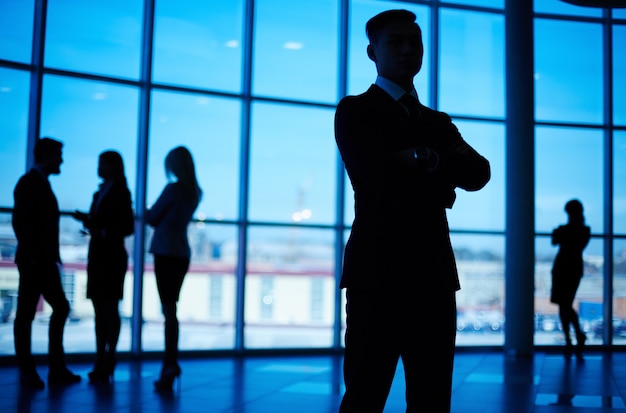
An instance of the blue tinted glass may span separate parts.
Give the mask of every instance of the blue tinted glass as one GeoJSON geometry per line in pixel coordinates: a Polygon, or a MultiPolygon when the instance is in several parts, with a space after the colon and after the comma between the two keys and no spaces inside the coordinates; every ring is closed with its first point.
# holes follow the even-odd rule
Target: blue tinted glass
{"type": "Polygon", "coordinates": [[[102,0],[94,1],[72,0],[48,0],[45,64],[50,67],[68,70],[136,79],[139,77],[140,63],[140,53],[142,34],[143,0],[102,0]]]}
{"type": "Polygon", "coordinates": [[[253,94],[258,95],[291,99],[300,99],[332,103],[337,100],[338,8],[337,0],[317,0],[313,2],[296,2],[289,0],[256,0],[253,75],[253,94]]]}
{"type": "MultiPolygon", "coordinates": [[[[377,74],[375,64],[368,58],[366,50],[368,42],[365,32],[365,25],[370,18],[383,11],[400,7],[397,2],[364,0],[352,1],[350,12],[350,19],[348,77],[348,94],[353,95],[364,92],[374,82],[377,74]]],[[[414,79],[414,84],[422,103],[428,105],[430,94],[428,86],[430,54],[430,10],[426,7],[418,6],[402,3],[402,7],[415,13],[417,17],[417,22],[421,27],[425,51],[422,69],[414,79]]]]}
{"type": "Polygon", "coordinates": [[[625,19],[626,19],[626,8],[614,8],[616,9],[612,9],[612,14],[614,18],[625,19]]]}
{"type": "Polygon", "coordinates": [[[613,122],[617,125],[626,126],[626,53],[623,52],[626,50],[626,26],[614,26],[613,31],[613,111],[613,122]]]}
{"type": "Polygon", "coordinates": [[[153,81],[159,83],[169,83],[202,88],[208,88],[232,92],[239,92],[241,88],[243,16],[243,6],[241,0],[210,2],[202,0],[160,0],[155,3],[155,26],[153,72],[153,81]]]}
{"type": "Polygon", "coordinates": [[[579,198],[585,207],[586,222],[591,226],[593,232],[601,232],[603,228],[603,134],[601,130],[547,127],[537,127],[536,132],[535,174],[535,219],[537,232],[549,232],[564,219],[563,207],[567,201],[573,198],[579,198]]]}
{"type": "Polygon", "coordinates": [[[602,28],[600,24],[537,19],[535,25],[535,77],[536,119],[542,121],[563,121],[600,123],[603,119],[603,89],[602,28]]]}
{"type": "Polygon", "coordinates": [[[24,63],[29,63],[31,59],[34,12],[34,0],[2,0],[0,16],[0,59],[12,60],[24,63]]]}
{"type": "Polygon", "coordinates": [[[335,222],[336,162],[337,151],[333,133],[333,110],[309,108],[284,105],[258,103],[253,105],[250,162],[250,192],[249,219],[255,221],[270,221],[300,223],[322,223],[329,224],[335,222]]]}
{"type": "Polygon", "coordinates": [[[503,117],[505,109],[504,98],[504,21],[501,15],[443,9],[441,13],[441,43],[439,98],[439,109],[449,113],[476,116],[503,117]]]}
{"type": "Polygon", "coordinates": [[[147,204],[155,202],[167,181],[164,169],[164,160],[168,152],[176,146],[184,145],[190,150],[194,158],[198,180],[203,192],[203,197],[196,213],[197,218],[237,220],[238,202],[240,139],[240,101],[192,94],[161,92],[154,92],[151,113],[151,130],[149,142],[147,204]]]}
{"type": "Polygon", "coordinates": [[[626,131],[617,131],[614,133],[613,148],[613,209],[614,209],[613,224],[614,232],[622,235],[626,235],[626,131]]]}
{"type": "Polygon", "coordinates": [[[61,167],[61,174],[50,178],[58,198],[61,209],[71,211],[75,209],[88,210],[92,200],[91,194],[97,190],[100,180],[97,175],[98,156],[102,151],[112,149],[120,152],[124,160],[127,179],[133,195],[136,182],[138,89],[106,83],[54,76],[45,76],[43,84],[41,130],[42,136],[51,136],[64,142],[63,156],[64,161],[61,167]]]}
{"type": "Polygon", "coordinates": [[[13,207],[13,189],[18,179],[26,171],[27,129],[30,76],[29,72],[0,68],[0,107],[2,107],[0,119],[0,168],[0,206],[5,207],[13,207]]]}
{"type": "Polygon", "coordinates": [[[501,231],[505,229],[505,129],[502,124],[470,121],[455,121],[460,133],[471,146],[482,155],[489,160],[491,168],[491,179],[484,188],[476,192],[468,192],[458,188],[456,190],[457,197],[452,209],[448,210],[448,217],[451,230],[467,229],[478,230],[488,230],[501,231]]]}
{"type": "Polygon", "coordinates": [[[504,9],[504,0],[450,0],[449,3],[454,3],[467,5],[493,8],[504,9]]]}
{"type": "Polygon", "coordinates": [[[602,17],[602,9],[598,8],[586,7],[570,4],[563,0],[535,0],[533,3],[535,12],[546,13],[551,13],[568,15],[581,16],[602,17]]]}

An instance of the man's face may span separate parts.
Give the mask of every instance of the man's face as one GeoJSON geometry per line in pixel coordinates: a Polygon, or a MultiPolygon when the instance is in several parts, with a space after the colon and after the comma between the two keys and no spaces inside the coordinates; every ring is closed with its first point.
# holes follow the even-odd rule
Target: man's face
{"type": "Polygon", "coordinates": [[[62,153],[62,149],[50,153],[45,157],[44,162],[44,167],[45,171],[49,174],[53,174],[55,175],[60,174],[60,166],[63,162],[62,153]]]}
{"type": "Polygon", "coordinates": [[[404,22],[388,24],[381,32],[378,40],[368,46],[368,55],[376,64],[378,74],[402,86],[408,83],[412,83],[413,78],[421,69],[423,57],[423,45],[421,31],[417,24],[404,22]]]}

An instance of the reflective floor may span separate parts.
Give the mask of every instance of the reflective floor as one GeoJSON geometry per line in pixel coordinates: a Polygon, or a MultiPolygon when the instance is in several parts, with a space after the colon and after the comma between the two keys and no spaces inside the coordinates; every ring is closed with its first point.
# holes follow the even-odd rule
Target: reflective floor
{"type": "MultiPolygon", "coordinates": [[[[0,412],[90,413],[95,412],[157,412],[188,413],[203,412],[260,413],[322,413],[337,412],[341,393],[341,356],[316,355],[311,356],[252,356],[244,358],[221,357],[180,360],[183,373],[179,382],[175,383],[173,394],[164,396],[154,393],[152,382],[157,378],[160,366],[158,361],[121,361],[116,369],[114,383],[110,385],[91,385],[85,380],[91,364],[74,363],[69,366],[84,378],[81,383],[63,388],[47,388],[37,391],[27,391],[19,387],[16,366],[0,366],[0,412]]],[[[573,359],[566,361],[562,355],[538,352],[531,358],[510,360],[498,352],[461,351],[456,355],[453,388],[452,412],[459,413],[578,412],[583,413],[609,412],[626,413],[626,352],[610,353],[590,352],[582,363],[573,359]]],[[[404,412],[403,370],[400,363],[385,412],[404,412]]],[[[44,380],[48,369],[41,365],[38,371],[44,380]]]]}

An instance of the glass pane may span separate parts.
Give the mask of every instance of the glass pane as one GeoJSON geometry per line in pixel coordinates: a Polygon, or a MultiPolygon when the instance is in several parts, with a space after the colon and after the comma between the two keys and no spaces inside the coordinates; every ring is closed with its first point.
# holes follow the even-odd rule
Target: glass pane
{"type": "Polygon", "coordinates": [[[338,20],[338,7],[337,0],[317,0],[313,2],[296,2],[288,0],[257,0],[255,4],[255,28],[253,74],[253,94],[258,95],[292,99],[300,99],[324,102],[335,102],[337,94],[338,20]]]}
{"type": "MultiPolygon", "coordinates": [[[[2,305],[0,312],[0,355],[15,357],[15,350],[13,338],[13,324],[17,303],[17,294],[19,278],[18,270],[14,262],[16,245],[17,244],[11,222],[12,214],[0,212],[0,302],[2,305]]],[[[45,330],[41,336],[46,338],[45,342],[46,346],[44,352],[47,352],[47,324],[45,330]]],[[[36,327],[39,323],[33,323],[33,334],[36,330],[36,327]]],[[[11,185],[15,185],[14,181],[11,185]]]]}
{"type": "Polygon", "coordinates": [[[336,284],[333,276],[334,262],[333,232],[329,230],[318,230],[295,226],[287,228],[250,228],[248,241],[245,298],[245,324],[244,331],[246,348],[322,348],[331,346],[334,321],[334,301],[336,284]]]}
{"type": "Polygon", "coordinates": [[[13,207],[13,189],[19,178],[26,171],[27,147],[27,130],[30,76],[29,72],[0,68],[0,108],[0,137],[0,174],[0,207],[13,207]]]}
{"type": "Polygon", "coordinates": [[[151,130],[148,159],[147,200],[148,206],[156,200],[166,183],[164,160],[168,152],[176,146],[183,145],[190,150],[194,159],[198,179],[203,192],[203,197],[196,213],[196,218],[215,220],[233,220],[238,218],[240,129],[240,100],[220,98],[197,94],[187,94],[155,91],[153,94],[151,120],[151,130]]]}
{"type": "Polygon", "coordinates": [[[537,232],[551,232],[555,224],[563,220],[565,202],[573,198],[577,198],[583,203],[587,224],[591,226],[592,233],[601,233],[603,226],[603,140],[602,131],[585,129],[540,127],[536,129],[535,170],[535,223],[537,232]]]}
{"type": "Polygon", "coordinates": [[[55,76],[46,76],[43,83],[42,112],[41,126],[42,136],[51,136],[64,142],[63,155],[64,161],[61,167],[61,175],[51,176],[50,181],[56,193],[61,210],[70,211],[76,209],[87,210],[91,204],[93,192],[97,190],[100,180],[97,175],[98,155],[105,150],[112,149],[121,153],[124,161],[129,188],[133,194],[136,182],[138,89],[99,82],[55,76]]]}
{"type": "Polygon", "coordinates": [[[626,131],[614,131],[613,154],[613,214],[613,232],[620,235],[626,235],[626,131]]]}
{"type": "Polygon", "coordinates": [[[446,112],[460,115],[504,117],[505,104],[504,97],[504,17],[500,15],[445,9],[441,10],[441,52],[440,61],[439,108],[446,112]]]}
{"type": "MultiPolygon", "coordinates": [[[[180,325],[179,350],[201,350],[232,349],[234,345],[234,332],[236,285],[235,273],[237,254],[237,231],[234,225],[208,225],[201,222],[192,222],[187,230],[192,252],[190,267],[183,283],[177,308],[177,315],[180,325]]],[[[154,275],[153,256],[147,252],[145,257],[146,261],[144,272],[142,345],[144,351],[162,351],[164,347],[164,321],[154,275]]],[[[151,240],[153,230],[147,226],[147,241],[151,240]]]]}
{"type": "Polygon", "coordinates": [[[504,236],[488,236],[457,234],[452,234],[451,239],[457,263],[461,288],[456,294],[457,306],[457,345],[461,346],[490,345],[502,345],[504,341],[504,311],[505,305],[504,288],[504,236]]]}
{"type": "Polygon", "coordinates": [[[0,59],[12,60],[23,63],[31,63],[32,43],[34,12],[34,0],[2,0],[2,11],[0,14],[0,59]]]}
{"type": "Polygon", "coordinates": [[[602,54],[602,29],[601,24],[537,19],[535,23],[535,92],[536,108],[535,116],[538,121],[560,121],[601,123],[603,119],[603,77],[602,54]]]}
{"type": "MultiPolygon", "coordinates": [[[[564,345],[565,341],[561,323],[558,314],[558,306],[550,301],[550,297],[552,285],[551,273],[554,260],[559,247],[551,245],[551,236],[536,237],[535,255],[536,259],[535,270],[535,333],[534,344],[539,345],[564,345]]],[[[583,252],[584,268],[584,274],[575,298],[573,307],[578,313],[581,326],[588,338],[587,344],[602,344],[601,335],[597,334],[598,321],[601,321],[603,297],[603,262],[602,253],[603,244],[601,239],[592,238],[587,247],[583,252]]],[[[567,215],[563,210],[561,220],[554,222],[554,227],[567,222],[567,215]]],[[[571,332],[571,336],[574,342],[575,333],[571,332]]]]}
{"type": "Polygon", "coordinates": [[[622,345],[626,344],[626,239],[616,239],[614,241],[613,284],[613,313],[614,319],[618,321],[613,323],[613,344],[618,344],[622,345]]]}
{"type": "Polygon", "coordinates": [[[569,15],[577,16],[602,17],[602,9],[598,8],[585,7],[569,4],[562,0],[538,0],[533,2],[535,12],[546,13],[564,14],[569,15]]]}
{"type": "Polygon", "coordinates": [[[504,0],[450,0],[449,3],[454,3],[467,5],[502,9],[504,8],[504,0]]]}
{"type": "Polygon", "coordinates": [[[153,75],[154,82],[175,84],[193,87],[214,89],[231,92],[239,92],[241,88],[243,15],[243,5],[241,0],[219,2],[198,0],[160,0],[155,3],[155,25],[153,75]]]}
{"type": "MultiPolygon", "coordinates": [[[[136,178],[136,141],[138,94],[135,88],[90,81],[53,76],[47,76],[44,80],[41,127],[43,135],[52,136],[64,142],[64,162],[61,166],[61,175],[49,177],[58,199],[61,210],[70,211],[77,209],[88,211],[94,193],[101,182],[97,175],[98,156],[103,150],[113,149],[122,153],[129,187],[133,195],[136,178]]],[[[61,253],[64,264],[64,285],[72,306],[72,321],[65,330],[66,351],[79,353],[95,351],[93,332],[93,311],[91,303],[86,297],[86,267],[88,239],[80,234],[81,224],[72,218],[64,216],[61,221],[61,253]]],[[[118,350],[127,352],[130,348],[129,320],[132,314],[132,300],[133,282],[132,269],[126,274],[123,299],[120,308],[124,320],[118,350]]],[[[133,236],[125,238],[130,258],[129,262],[132,267],[133,236]]],[[[42,339],[47,337],[47,332],[42,332],[42,339]]]]}
{"type": "Polygon", "coordinates": [[[335,174],[337,149],[333,136],[333,110],[262,103],[254,103],[252,110],[252,126],[250,160],[250,196],[249,219],[253,221],[262,221],[316,223],[335,223],[335,206],[336,185],[335,174]]]}
{"type": "MultiPolygon", "coordinates": [[[[398,8],[398,3],[389,1],[357,0],[351,2],[350,15],[348,78],[348,94],[354,95],[362,93],[366,90],[375,82],[377,74],[375,64],[368,58],[366,50],[368,41],[365,31],[366,22],[375,15],[385,10],[398,8]]],[[[422,103],[428,106],[430,99],[430,91],[428,86],[430,61],[430,12],[429,8],[406,3],[402,3],[402,7],[415,13],[417,17],[416,21],[421,28],[425,52],[422,69],[414,79],[414,85],[422,103]]]]}
{"type": "Polygon", "coordinates": [[[489,160],[491,168],[491,179],[484,188],[476,192],[469,192],[456,188],[457,197],[452,209],[447,211],[450,228],[454,230],[464,229],[504,231],[505,227],[505,135],[505,129],[503,124],[469,121],[455,121],[460,133],[471,146],[482,155],[489,160]]]}
{"type": "Polygon", "coordinates": [[[614,18],[625,19],[626,19],[626,9],[622,8],[621,9],[615,8],[613,9],[612,10],[612,14],[614,18]]]}
{"type": "Polygon", "coordinates": [[[62,69],[111,76],[138,79],[140,72],[140,53],[142,34],[143,0],[101,0],[88,2],[81,0],[48,0],[45,64],[50,67],[62,69]]]}
{"type": "Polygon", "coordinates": [[[626,53],[623,52],[626,50],[626,26],[613,26],[613,85],[613,122],[617,125],[626,126],[626,53]]]}

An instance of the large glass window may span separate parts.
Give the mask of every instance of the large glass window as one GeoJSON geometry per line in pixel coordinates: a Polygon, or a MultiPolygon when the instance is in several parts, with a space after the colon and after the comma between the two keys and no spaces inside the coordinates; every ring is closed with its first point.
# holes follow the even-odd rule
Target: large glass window
{"type": "Polygon", "coordinates": [[[613,150],[613,232],[620,235],[626,235],[626,131],[614,131],[613,150]]]}
{"type": "Polygon", "coordinates": [[[13,206],[13,189],[18,179],[26,170],[27,149],[26,140],[28,114],[29,82],[30,78],[28,72],[0,68],[0,105],[2,109],[0,116],[0,133],[4,138],[0,140],[0,175],[4,178],[0,179],[0,206],[13,206]]]}
{"type": "Polygon", "coordinates": [[[622,53],[626,48],[626,25],[622,26],[615,26],[613,30],[613,71],[614,75],[613,86],[613,122],[617,125],[626,126],[626,76],[621,75],[626,73],[626,53],[622,53]]]}
{"type": "Polygon", "coordinates": [[[311,229],[298,226],[282,228],[262,227],[250,227],[247,251],[245,314],[246,324],[244,328],[246,348],[323,348],[332,346],[332,335],[334,323],[334,300],[336,284],[333,274],[334,261],[333,234],[330,230],[311,229]]]}
{"type": "Polygon", "coordinates": [[[446,9],[441,9],[441,38],[439,100],[439,109],[454,115],[481,116],[503,118],[505,109],[504,98],[504,20],[502,15],[446,9]]]}
{"type": "Polygon", "coordinates": [[[143,0],[101,0],[88,2],[81,0],[48,0],[47,18],[45,65],[53,68],[85,72],[100,75],[138,79],[140,66],[143,12],[143,0]]]}
{"type": "Polygon", "coordinates": [[[249,219],[253,221],[270,221],[299,224],[316,223],[330,224],[334,222],[335,184],[336,147],[333,135],[333,111],[328,109],[308,108],[286,105],[263,103],[254,103],[252,113],[251,153],[250,160],[250,196],[249,219]]]}
{"type": "Polygon", "coordinates": [[[601,130],[549,127],[537,127],[536,132],[535,149],[535,199],[536,205],[535,228],[537,232],[550,232],[556,224],[562,221],[564,204],[572,198],[578,198],[584,205],[586,221],[591,227],[593,233],[602,233],[604,216],[603,207],[603,134],[601,130]]]}
{"type": "Polygon", "coordinates": [[[2,11],[0,14],[0,59],[12,60],[22,63],[30,63],[32,48],[29,47],[32,43],[34,12],[34,0],[3,0],[2,5],[2,11]]]}
{"type": "Polygon", "coordinates": [[[288,0],[256,0],[255,5],[255,24],[253,74],[252,88],[255,95],[290,99],[302,99],[330,103],[334,102],[336,98],[338,42],[338,0],[317,0],[313,2],[296,2],[288,0]]]}
{"type": "Polygon", "coordinates": [[[537,121],[558,121],[582,123],[601,123],[603,119],[603,81],[602,28],[600,24],[540,19],[535,20],[535,39],[542,39],[535,43],[535,116],[537,121]]]}
{"type": "Polygon", "coordinates": [[[243,18],[243,0],[233,0],[220,2],[197,0],[158,0],[155,4],[154,58],[153,63],[153,80],[157,83],[165,83],[239,93],[241,87],[243,18]]]}

